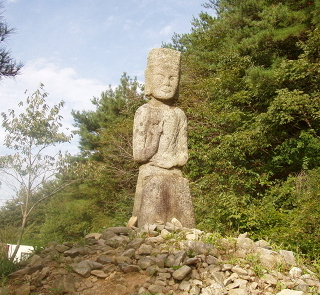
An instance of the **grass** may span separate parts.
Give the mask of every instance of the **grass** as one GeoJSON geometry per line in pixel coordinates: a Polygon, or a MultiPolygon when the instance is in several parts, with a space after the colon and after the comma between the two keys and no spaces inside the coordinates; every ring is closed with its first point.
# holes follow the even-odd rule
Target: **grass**
{"type": "Polygon", "coordinates": [[[10,261],[8,258],[1,256],[0,257],[0,277],[1,287],[2,287],[6,284],[7,280],[7,276],[11,273],[19,269],[20,267],[18,263],[10,261]]]}

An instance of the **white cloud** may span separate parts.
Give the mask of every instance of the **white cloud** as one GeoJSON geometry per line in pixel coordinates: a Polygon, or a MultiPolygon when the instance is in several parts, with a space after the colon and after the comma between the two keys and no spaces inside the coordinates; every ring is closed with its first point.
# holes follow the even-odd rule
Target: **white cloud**
{"type": "MultiPolygon", "coordinates": [[[[43,59],[39,59],[25,63],[27,64],[22,68],[22,73],[14,79],[6,79],[0,82],[0,97],[1,103],[0,108],[0,112],[7,112],[8,109],[17,109],[19,101],[24,101],[28,94],[24,94],[26,89],[30,95],[38,88],[40,83],[44,83],[44,89],[48,92],[47,103],[51,106],[63,100],[65,104],[61,112],[64,119],[63,122],[65,128],[73,129],[73,118],[71,115],[71,109],[80,110],[86,110],[95,109],[90,100],[95,96],[100,96],[101,92],[107,89],[109,85],[103,85],[100,81],[92,79],[80,77],[74,69],[69,67],[61,68],[54,63],[43,59]]],[[[0,141],[3,142],[4,132],[0,132],[0,141]]]]}
{"type": "Polygon", "coordinates": [[[168,35],[172,36],[173,32],[173,30],[171,26],[169,25],[165,26],[165,27],[161,29],[160,34],[162,36],[168,36],[168,35]]]}
{"type": "MultiPolygon", "coordinates": [[[[39,59],[26,63],[22,70],[22,73],[14,79],[6,79],[0,82],[0,112],[7,112],[8,109],[14,109],[18,111],[18,103],[25,100],[28,94],[31,94],[38,89],[40,83],[44,83],[44,88],[49,94],[46,100],[50,107],[62,100],[66,102],[61,112],[63,118],[63,124],[64,128],[74,129],[73,125],[73,118],[71,114],[71,109],[80,110],[89,110],[94,108],[90,100],[95,96],[100,96],[101,92],[107,89],[109,85],[103,85],[100,81],[92,79],[80,77],[74,69],[69,67],[61,68],[54,63],[43,59],[39,59]],[[29,91],[25,95],[25,89],[29,91]]],[[[70,144],[64,144],[52,149],[52,153],[57,149],[68,150],[71,154],[75,154],[79,152],[77,147],[78,143],[78,138],[74,138],[70,144]]],[[[9,199],[12,195],[10,190],[5,185],[1,189],[0,208],[4,203],[4,199],[9,199]]],[[[3,130],[0,126],[0,156],[10,153],[11,151],[2,146],[5,135],[3,130]]]]}

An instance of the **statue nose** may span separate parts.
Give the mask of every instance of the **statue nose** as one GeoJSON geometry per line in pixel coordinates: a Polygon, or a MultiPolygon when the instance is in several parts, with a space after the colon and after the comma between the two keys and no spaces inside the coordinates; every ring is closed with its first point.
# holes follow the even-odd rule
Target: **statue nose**
{"type": "Polygon", "coordinates": [[[170,85],[170,78],[169,77],[165,77],[164,82],[165,85],[170,85]]]}

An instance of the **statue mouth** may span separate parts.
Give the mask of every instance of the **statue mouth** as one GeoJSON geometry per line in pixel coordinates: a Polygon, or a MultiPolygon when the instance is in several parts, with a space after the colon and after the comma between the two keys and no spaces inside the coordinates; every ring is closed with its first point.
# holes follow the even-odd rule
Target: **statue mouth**
{"type": "Polygon", "coordinates": [[[168,88],[162,88],[161,91],[165,93],[171,93],[172,91],[172,89],[168,88]]]}

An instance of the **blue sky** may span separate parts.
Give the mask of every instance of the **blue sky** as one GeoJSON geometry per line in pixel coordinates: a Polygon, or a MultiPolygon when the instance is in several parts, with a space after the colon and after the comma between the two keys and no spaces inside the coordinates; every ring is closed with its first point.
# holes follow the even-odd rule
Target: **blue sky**
{"type": "MultiPolygon", "coordinates": [[[[109,85],[117,86],[123,71],[132,77],[137,76],[138,80],[143,82],[147,55],[150,49],[161,46],[162,42],[170,42],[174,32],[180,34],[190,32],[192,17],[197,17],[200,12],[205,10],[202,5],[207,0],[29,0],[2,0],[3,7],[2,14],[5,21],[17,31],[7,41],[7,46],[15,59],[24,63],[21,74],[14,79],[5,79],[0,82],[0,112],[5,112],[10,108],[16,109],[19,101],[26,99],[25,89],[33,93],[42,82],[45,86],[45,90],[49,93],[47,100],[50,106],[62,100],[66,101],[62,113],[64,120],[64,127],[73,129],[73,119],[70,113],[72,109],[79,110],[94,109],[90,101],[94,96],[99,97],[101,92],[107,89],[109,85]]],[[[77,138],[66,148],[73,154],[77,153],[77,138]]],[[[4,133],[0,126],[0,156],[7,152],[2,145],[4,133]]]]}

